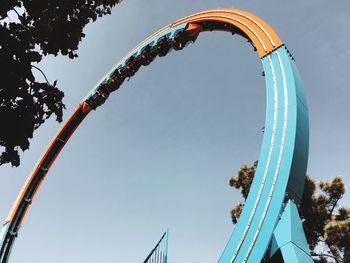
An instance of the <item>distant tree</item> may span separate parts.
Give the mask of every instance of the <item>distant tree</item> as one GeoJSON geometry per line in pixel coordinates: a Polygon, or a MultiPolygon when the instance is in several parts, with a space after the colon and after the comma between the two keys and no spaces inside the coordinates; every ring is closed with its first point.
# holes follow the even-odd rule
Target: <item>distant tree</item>
{"type": "Polygon", "coordinates": [[[94,21],[98,18],[111,13],[112,8],[122,0],[60,0],[1,0],[0,7],[0,78],[1,82],[0,89],[0,119],[1,123],[0,136],[0,164],[11,163],[13,167],[20,165],[19,148],[23,151],[27,150],[30,144],[29,139],[33,137],[33,132],[43,124],[50,116],[55,115],[58,122],[62,122],[62,113],[65,106],[63,102],[64,93],[57,86],[57,80],[50,84],[43,71],[36,66],[44,56],[51,54],[56,56],[60,54],[73,59],[78,56],[76,52],[80,42],[85,35],[82,30],[87,24],[94,21]],[[34,70],[44,76],[46,81],[42,82],[36,80],[34,70]]]}
{"type": "MultiPolygon", "coordinates": [[[[350,209],[344,207],[338,208],[338,203],[345,193],[345,186],[341,176],[337,176],[328,181],[321,181],[317,183],[307,175],[303,195],[299,211],[308,243],[312,252],[312,255],[315,261],[320,263],[333,262],[341,263],[350,262],[350,209]]],[[[229,185],[240,190],[245,202],[256,171],[257,161],[251,166],[246,166],[241,167],[236,175],[229,178],[229,185]]],[[[236,224],[244,206],[244,202],[235,205],[231,210],[231,218],[233,223],[236,224]]]]}

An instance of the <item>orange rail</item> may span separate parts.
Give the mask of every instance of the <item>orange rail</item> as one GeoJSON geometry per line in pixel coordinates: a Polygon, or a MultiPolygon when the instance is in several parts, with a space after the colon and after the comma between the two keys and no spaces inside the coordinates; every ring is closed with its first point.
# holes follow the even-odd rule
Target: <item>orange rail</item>
{"type": "Polygon", "coordinates": [[[233,25],[244,32],[256,46],[259,56],[262,57],[271,52],[283,44],[281,40],[271,27],[261,19],[255,15],[248,12],[236,9],[224,8],[219,8],[215,9],[212,9],[196,13],[178,20],[162,28],[147,38],[125,55],[120,61],[121,61],[128,57],[139,47],[149,40],[159,35],[166,30],[183,23],[197,23],[206,21],[223,22],[233,25]]]}
{"type": "MultiPolygon", "coordinates": [[[[65,144],[69,139],[83,119],[89,113],[90,109],[88,105],[84,102],[81,102],[76,108],[60,129],[56,134],[42,155],[27,179],[9,213],[7,219],[5,223],[12,221],[19,207],[30,187],[33,183],[35,178],[39,171],[39,170],[43,170],[43,175],[39,178],[40,182],[36,185],[33,193],[30,197],[31,200],[27,201],[31,203],[35,195],[47,173],[53,163],[62,149],[65,144]],[[74,119],[78,118],[79,114],[81,119],[78,119],[76,125],[66,134],[67,129],[74,119]],[[57,142],[61,142],[59,147],[55,149],[57,146],[57,142]],[[49,157],[51,156],[48,155],[53,154],[53,156],[49,157]],[[46,165],[45,162],[49,162],[46,165]],[[48,161],[48,156],[50,159],[48,161]]],[[[25,217],[29,205],[25,207],[25,210],[20,220],[19,224],[21,224],[25,217]]]]}
{"type": "MultiPolygon", "coordinates": [[[[121,61],[131,56],[137,48],[141,46],[151,39],[155,38],[163,32],[171,28],[184,23],[188,24],[186,30],[192,36],[196,36],[201,32],[205,30],[200,24],[204,22],[219,22],[229,24],[243,32],[256,48],[260,57],[263,57],[282,45],[282,42],[274,31],[262,20],[256,16],[245,11],[225,8],[218,8],[197,13],[178,20],[164,27],[143,41],[126,55],[121,61]]],[[[91,110],[91,107],[85,102],[81,102],[55,136],[41,157],[26,181],[19,194],[10,212],[4,225],[10,224],[8,235],[10,241],[8,246],[4,249],[4,243],[0,250],[0,257],[6,248],[6,258],[18,228],[22,223],[33,199],[48,171],[58,155],[68,140],[75,130],[91,110]]]]}

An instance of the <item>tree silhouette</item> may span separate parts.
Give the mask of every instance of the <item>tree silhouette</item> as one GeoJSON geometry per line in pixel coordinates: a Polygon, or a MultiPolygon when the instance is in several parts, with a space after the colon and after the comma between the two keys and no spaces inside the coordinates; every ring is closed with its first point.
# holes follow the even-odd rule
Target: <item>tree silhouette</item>
{"type": "Polygon", "coordinates": [[[55,56],[60,54],[73,59],[78,56],[76,52],[80,42],[84,37],[83,28],[89,23],[94,21],[98,18],[111,13],[113,7],[122,0],[64,0],[60,1],[54,0],[2,0],[0,6],[0,77],[1,81],[0,92],[0,119],[1,123],[0,136],[0,145],[1,149],[0,164],[11,163],[13,167],[20,164],[19,150],[26,151],[30,144],[29,139],[33,137],[33,132],[54,114],[58,122],[62,121],[63,110],[65,106],[63,102],[64,93],[57,86],[57,80],[50,84],[43,71],[35,65],[41,61],[44,56],[51,54],[55,56]],[[33,73],[37,71],[45,77],[45,82],[37,81],[33,73]]]}
{"type": "MultiPolygon", "coordinates": [[[[332,262],[343,263],[350,262],[350,209],[344,207],[338,208],[338,203],[345,193],[345,186],[341,176],[337,176],[328,181],[321,181],[317,183],[308,176],[306,178],[304,192],[299,210],[307,240],[311,250],[315,262],[323,263],[332,262]]],[[[240,190],[244,200],[246,200],[256,171],[257,161],[251,166],[246,166],[241,167],[236,175],[229,178],[229,185],[240,190]]],[[[233,223],[236,224],[243,208],[244,201],[235,205],[231,210],[231,218],[233,223]]]]}

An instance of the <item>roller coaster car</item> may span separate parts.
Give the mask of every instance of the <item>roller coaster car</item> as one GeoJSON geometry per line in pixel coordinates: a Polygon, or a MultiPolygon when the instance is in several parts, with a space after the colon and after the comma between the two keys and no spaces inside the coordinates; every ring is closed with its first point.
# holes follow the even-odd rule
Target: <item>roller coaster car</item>
{"type": "Polygon", "coordinates": [[[97,96],[98,96],[105,100],[109,97],[111,91],[110,86],[108,82],[109,81],[105,82],[104,82],[100,84],[96,91],[97,96]]]}
{"type": "Polygon", "coordinates": [[[111,91],[111,92],[116,90],[120,87],[123,82],[124,82],[125,78],[116,78],[112,76],[113,77],[110,77],[108,81],[111,91]]]}
{"type": "Polygon", "coordinates": [[[150,64],[155,58],[158,55],[157,50],[158,49],[151,47],[153,46],[153,42],[142,48],[141,53],[139,56],[140,62],[143,66],[146,66],[150,64]]]}
{"type": "Polygon", "coordinates": [[[184,29],[180,29],[176,31],[171,39],[170,45],[176,50],[181,50],[189,44],[192,39],[191,38],[189,34],[184,29]]]}
{"type": "Polygon", "coordinates": [[[136,56],[136,54],[133,54],[125,63],[125,67],[127,74],[128,72],[128,77],[131,77],[138,71],[142,64],[141,64],[139,59],[136,56]]]}
{"type": "Polygon", "coordinates": [[[156,45],[158,54],[161,57],[166,56],[170,50],[171,48],[171,44],[170,46],[169,39],[170,33],[162,37],[158,40],[156,45]]]}
{"type": "Polygon", "coordinates": [[[114,70],[112,74],[110,74],[110,78],[112,78],[116,80],[125,81],[123,80],[127,77],[123,76],[123,75],[121,71],[121,68],[123,67],[120,66],[114,70]]]}
{"type": "Polygon", "coordinates": [[[86,101],[87,104],[91,106],[92,109],[95,109],[103,104],[104,104],[110,93],[110,89],[108,84],[105,82],[101,84],[100,84],[95,93],[89,97],[86,101]]]}
{"type": "Polygon", "coordinates": [[[124,79],[126,78],[130,78],[132,76],[128,69],[127,70],[125,66],[121,67],[123,66],[119,66],[116,70],[117,71],[119,76],[124,79]]]}
{"type": "Polygon", "coordinates": [[[111,91],[113,91],[117,90],[124,81],[126,77],[122,75],[120,70],[121,68],[121,66],[114,70],[112,74],[110,74],[108,82],[110,86],[111,91]]]}

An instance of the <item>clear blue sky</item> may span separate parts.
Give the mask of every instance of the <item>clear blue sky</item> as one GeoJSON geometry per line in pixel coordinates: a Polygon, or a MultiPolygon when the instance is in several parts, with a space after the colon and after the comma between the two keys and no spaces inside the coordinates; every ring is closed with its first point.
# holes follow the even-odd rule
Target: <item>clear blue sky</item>
{"type": "MultiPolygon", "coordinates": [[[[232,231],[229,210],[240,198],[240,194],[227,185],[227,180],[244,164],[250,164],[258,158],[265,115],[265,85],[258,56],[244,39],[219,32],[201,34],[195,44],[180,52],[174,52],[142,69],[117,92],[112,95],[104,106],[91,114],[79,128],[52,168],[37,196],[13,249],[12,263],[33,262],[141,262],[166,228],[170,228],[169,263],[195,262],[212,263],[218,259],[232,231]]],[[[51,82],[58,78],[58,84],[65,93],[66,117],[102,75],[130,49],[150,34],[176,19],[204,9],[219,7],[232,7],[246,10],[258,15],[273,27],[293,54],[303,78],[309,103],[311,137],[308,173],[317,179],[328,179],[335,175],[342,175],[349,186],[350,138],[350,91],[349,87],[350,45],[350,2],[346,0],[332,1],[318,0],[300,1],[213,1],[126,0],[113,10],[113,14],[90,25],[84,30],[87,36],[80,45],[79,58],[73,61],[62,57],[49,57],[40,64],[51,82]]],[[[29,151],[22,154],[22,165],[16,169],[6,166],[0,167],[0,221],[4,220],[23,183],[43,151],[60,126],[51,120],[36,132],[29,151]]],[[[350,203],[350,193],[344,197],[343,204],[350,203]]]]}

